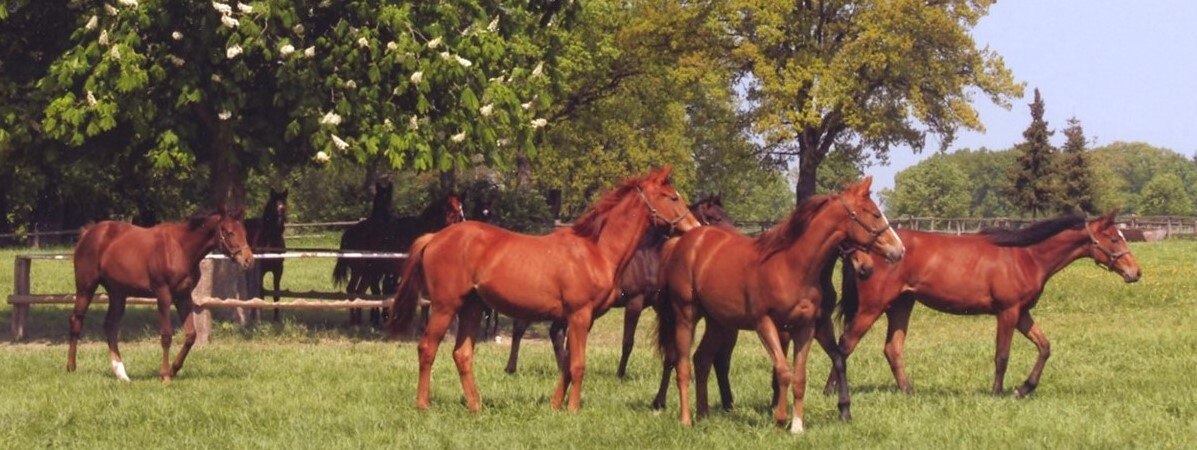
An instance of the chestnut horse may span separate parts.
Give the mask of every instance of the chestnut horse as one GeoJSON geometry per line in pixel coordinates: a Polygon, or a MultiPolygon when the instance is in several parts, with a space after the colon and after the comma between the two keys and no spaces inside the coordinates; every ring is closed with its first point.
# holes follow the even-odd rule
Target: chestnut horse
{"type": "MultiPolygon", "coordinates": [[[[1036,388],[1050,351],[1049,340],[1035,323],[1030,311],[1036,304],[1048,280],[1056,273],[1077,259],[1090,257],[1099,265],[1119,274],[1129,283],[1140,279],[1140,269],[1125,239],[1114,223],[1116,211],[1087,223],[1083,216],[1064,216],[1039,222],[1020,230],[987,230],[977,234],[959,236],[900,229],[898,234],[907,246],[907,256],[893,265],[874,256],[875,270],[869,279],[859,279],[844,271],[844,299],[840,306],[845,327],[838,348],[846,359],[880,314],[887,314],[888,328],[884,352],[899,388],[906,393],[914,392],[903,368],[902,353],[910,314],[916,300],[933,309],[953,314],[991,314],[997,317],[994,394],[1001,394],[1013,332],[1015,328],[1037,346],[1038,358],[1026,382],[1014,392],[1017,397],[1025,397],[1036,388]]],[[[838,379],[833,372],[828,388],[838,379]]]]}
{"type": "MultiPolygon", "coordinates": [[[[696,321],[703,317],[720,325],[707,330],[756,329],[773,362],[774,374],[783,393],[793,385],[794,403],[790,433],[801,433],[807,357],[824,297],[820,277],[826,264],[842,242],[879,252],[892,260],[900,260],[904,252],[902,243],[870,197],[871,178],[847,187],[841,194],[813,197],[802,202],[786,220],[754,239],[717,227],[704,227],[685,234],[665,249],[661,276],[662,294],[669,305],[662,307],[658,319],[658,338],[663,354],[676,356],[681,422],[688,427],[691,423],[688,394],[691,366],[689,354],[696,321]],[[785,362],[779,330],[788,331],[795,344],[793,371],[785,362]]],[[[707,411],[705,379],[714,360],[716,347],[695,355],[697,369],[696,396],[698,417],[704,417],[707,411]]],[[[785,395],[776,404],[774,419],[783,425],[787,417],[785,395]]],[[[840,391],[840,413],[844,420],[850,417],[847,387],[840,391]]],[[[832,364],[842,367],[842,359],[836,359],[832,364]]]]}
{"type": "Polygon", "coordinates": [[[247,242],[240,209],[226,212],[222,207],[215,212],[193,216],[187,222],[162,224],[149,228],[142,228],[125,222],[105,221],[85,229],[74,249],[74,261],[76,288],[76,303],[69,321],[69,349],[67,363],[68,372],[75,372],[77,343],[82,330],[84,318],[98,286],[103,286],[110,297],[104,326],[112,368],[116,377],[123,381],[130,381],[118,349],[119,326],[129,296],[155,297],[157,301],[163,355],[159,374],[168,383],[180,370],[196,338],[191,292],[200,276],[199,263],[209,252],[218,249],[244,269],[252,263],[253,255],[247,242]],[[173,331],[169,311],[172,302],[184,325],[185,341],[172,366],[168,360],[173,331]]]}
{"type": "MultiPolygon", "coordinates": [[[[655,307],[661,248],[668,235],[655,229],[650,229],[638,247],[619,280],[620,295],[615,307],[625,307],[622,351],[617,373],[618,378],[625,378],[627,365],[633,348],[640,314],[646,306],[655,307]]],[[[734,228],[734,222],[722,207],[721,195],[710,195],[689,206],[691,212],[701,224],[734,228]]],[[[513,320],[511,349],[505,371],[510,375],[516,372],[521,341],[531,322],[523,320],[513,320]]],[[[564,367],[565,362],[564,345],[564,335],[565,323],[553,322],[550,328],[550,338],[559,366],[564,367]]],[[[726,376],[726,371],[720,371],[721,387],[726,376]]]]}
{"type": "MultiPolygon", "coordinates": [[[[253,252],[262,253],[264,248],[272,252],[283,252],[286,248],[284,236],[287,208],[288,190],[276,191],[272,188],[261,217],[246,219],[244,223],[248,241],[253,252]]],[[[260,277],[259,286],[264,286],[263,281],[267,273],[273,273],[274,301],[278,303],[281,278],[283,274],[283,259],[259,259],[260,277]]],[[[273,318],[276,322],[280,320],[278,309],[274,309],[273,318]]]]}
{"type": "Polygon", "coordinates": [[[460,316],[454,355],[469,411],[479,411],[482,407],[472,370],[473,348],[484,303],[507,316],[528,320],[566,321],[567,325],[569,368],[563,371],[550,405],[559,410],[569,389],[568,409],[575,412],[580,406],[586,354],[586,342],[593,319],[612,306],[618,295],[617,280],[649,227],[674,228],[684,231],[700,226],[668,179],[670,169],[655,170],[644,177],[627,180],[570,226],[542,236],[523,235],[479,222],[463,222],[418,239],[406,264],[393,308],[392,331],[397,332],[408,329],[422,291],[430,301],[431,315],[419,345],[419,372],[417,408],[424,409],[429,405],[431,371],[438,347],[454,317],[460,316]]]}

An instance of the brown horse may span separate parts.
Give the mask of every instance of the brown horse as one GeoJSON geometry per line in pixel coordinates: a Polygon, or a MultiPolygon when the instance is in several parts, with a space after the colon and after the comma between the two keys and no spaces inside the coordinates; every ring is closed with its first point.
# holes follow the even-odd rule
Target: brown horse
{"type": "MultiPolygon", "coordinates": [[[[827,262],[843,241],[881,253],[894,261],[900,259],[904,251],[900,240],[870,197],[871,179],[867,179],[836,195],[811,197],[800,204],[789,218],[755,239],[715,227],[705,227],[692,231],[666,247],[661,279],[663,294],[669,306],[662,307],[658,323],[659,344],[664,354],[677,356],[677,376],[680,399],[681,422],[688,427],[691,423],[688,394],[691,366],[689,354],[696,321],[704,317],[720,326],[708,328],[708,333],[715,330],[755,329],[773,361],[774,374],[783,393],[793,385],[794,404],[790,429],[791,433],[801,433],[807,357],[824,297],[820,277],[827,262]],[[786,364],[779,331],[788,331],[795,344],[793,371],[786,364]]],[[[694,357],[698,376],[696,383],[697,414],[701,418],[707,413],[706,378],[715,357],[716,348],[700,349],[694,357]]],[[[777,403],[773,416],[780,425],[787,419],[785,395],[777,403]]],[[[840,392],[841,418],[850,418],[847,388],[840,392]]],[[[842,367],[842,358],[833,362],[842,367]]]]}
{"type": "MultiPolygon", "coordinates": [[[[1017,397],[1027,396],[1036,388],[1050,351],[1049,342],[1030,314],[1049,279],[1057,272],[1077,259],[1090,257],[1098,264],[1121,275],[1127,283],[1138,281],[1141,271],[1125,239],[1114,223],[1116,211],[1088,223],[1083,216],[1064,216],[1039,222],[1017,231],[989,230],[976,234],[959,236],[908,230],[897,231],[909,251],[900,262],[892,264],[874,256],[875,270],[869,279],[859,279],[846,270],[844,274],[844,298],[840,308],[845,326],[838,348],[846,359],[880,314],[887,314],[888,328],[884,352],[899,388],[906,393],[914,392],[904,370],[902,352],[910,314],[916,300],[933,309],[953,314],[991,314],[997,317],[994,394],[1001,394],[1013,332],[1016,328],[1038,348],[1038,358],[1027,380],[1014,392],[1017,397]]],[[[829,389],[838,377],[833,373],[828,383],[829,389]]]]}
{"type": "Polygon", "coordinates": [[[569,389],[568,409],[575,412],[580,406],[586,354],[586,342],[593,319],[616,303],[618,278],[649,227],[675,228],[684,231],[700,226],[668,179],[669,169],[664,169],[624,182],[572,225],[543,236],[522,235],[479,222],[463,222],[417,240],[407,263],[393,308],[392,330],[407,330],[422,291],[426,293],[431,305],[431,316],[419,345],[419,374],[417,407],[424,410],[429,404],[431,369],[440,343],[454,317],[460,317],[454,355],[469,410],[478,411],[482,408],[472,368],[473,349],[483,304],[513,318],[567,322],[569,368],[562,372],[551,406],[559,410],[569,389]]]}
{"type": "MultiPolygon", "coordinates": [[[[287,208],[288,190],[276,191],[272,188],[261,217],[246,219],[244,223],[249,243],[254,253],[262,253],[264,248],[272,252],[280,252],[285,251],[286,247],[284,236],[287,208]]],[[[264,286],[263,281],[267,273],[273,274],[274,302],[280,301],[277,293],[280,289],[281,278],[283,274],[283,259],[259,259],[260,277],[259,286],[264,286]]],[[[275,309],[273,315],[273,321],[280,321],[279,310],[275,309]]]]}
{"type": "MultiPolygon", "coordinates": [[[[619,284],[620,295],[615,307],[625,307],[624,328],[621,356],[617,372],[619,378],[625,378],[627,365],[633,348],[639,319],[645,306],[655,307],[661,248],[668,235],[656,229],[649,229],[620,277],[619,284]]],[[[719,195],[709,195],[689,206],[691,212],[702,225],[720,226],[734,229],[734,222],[724,209],[719,195]]],[[[505,371],[510,375],[516,372],[521,341],[531,322],[523,320],[513,320],[511,351],[505,371]]],[[[559,366],[564,367],[566,359],[564,352],[564,322],[553,322],[550,328],[550,338],[559,366]]],[[[718,373],[723,386],[726,376],[726,370],[718,373]]]]}
{"type": "Polygon", "coordinates": [[[76,285],[76,301],[70,324],[67,371],[75,371],[77,342],[82,330],[84,317],[98,287],[103,285],[110,298],[104,326],[113,372],[119,380],[129,381],[118,347],[119,326],[128,296],[144,296],[157,298],[163,355],[159,374],[168,383],[179,371],[196,338],[191,292],[200,276],[199,267],[201,260],[210,252],[217,249],[234,260],[244,269],[252,263],[253,255],[248,244],[240,210],[225,212],[222,207],[215,212],[193,216],[187,222],[162,224],[149,228],[142,228],[125,222],[103,221],[85,230],[74,250],[74,262],[76,285]],[[172,301],[184,326],[185,341],[173,365],[169,365],[169,350],[173,333],[169,310],[172,301]]]}

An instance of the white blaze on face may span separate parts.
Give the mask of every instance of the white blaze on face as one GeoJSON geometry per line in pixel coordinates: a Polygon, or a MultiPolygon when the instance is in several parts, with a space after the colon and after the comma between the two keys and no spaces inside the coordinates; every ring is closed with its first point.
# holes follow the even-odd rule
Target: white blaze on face
{"type": "Polygon", "coordinates": [[[113,360],[111,363],[113,371],[115,375],[118,379],[122,381],[127,382],[131,381],[127,374],[124,364],[120,361],[113,360]]]}
{"type": "Polygon", "coordinates": [[[1116,228],[1118,235],[1121,239],[1121,240],[1126,241],[1126,239],[1122,232],[1122,230],[1116,228]]]}
{"type": "Polygon", "coordinates": [[[887,232],[894,241],[898,243],[903,253],[905,252],[904,244],[898,236],[893,228],[890,224],[886,215],[881,213],[881,217],[886,227],[887,232]]]}

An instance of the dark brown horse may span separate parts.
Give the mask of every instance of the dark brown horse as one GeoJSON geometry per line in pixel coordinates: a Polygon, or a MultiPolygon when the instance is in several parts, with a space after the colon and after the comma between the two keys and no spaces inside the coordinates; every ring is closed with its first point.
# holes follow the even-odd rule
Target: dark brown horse
{"type": "Polygon", "coordinates": [[[669,181],[669,169],[655,171],[644,177],[627,180],[572,225],[543,236],[522,235],[479,222],[464,222],[416,240],[394,303],[393,331],[407,330],[422,291],[431,303],[431,316],[419,345],[419,376],[417,407],[423,409],[429,405],[431,368],[439,345],[454,317],[460,317],[454,355],[469,410],[480,411],[481,403],[472,371],[473,347],[484,303],[508,316],[528,320],[566,321],[567,325],[569,366],[562,374],[551,404],[559,410],[569,390],[568,410],[576,411],[580,406],[586,354],[586,342],[593,319],[612,306],[618,295],[617,280],[649,227],[687,230],[700,226],[669,181]]]}
{"type": "MultiPolygon", "coordinates": [[[[703,227],[686,234],[666,246],[661,276],[663,297],[669,306],[662,306],[658,324],[659,344],[667,358],[676,357],[681,420],[684,425],[691,425],[688,392],[691,368],[689,353],[697,320],[704,318],[719,325],[707,331],[750,329],[756,330],[773,362],[774,373],[782,393],[793,386],[794,406],[791,414],[787,414],[785,396],[781,395],[774,412],[774,419],[781,425],[791,416],[790,432],[801,433],[807,357],[824,297],[820,278],[826,264],[842,242],[881,253],[893,260],[901,259],[904,250],[900,240],[870,197],[871,180],[867,179],[836,195],[812,197],[800,204],[788,219],[754,239],[717,227],[703,227]],[[787,331],[795,346],[793,369],[787,366],[779,331],[787,331]]],[[[707,413],[706,382],[718,345],[695,354],[697,415],[701,418],[707,413]]],[[[850,418],[847,388],[840,391],[841,418],[850,418]]],[[[832,363],[842,367],[842,358],[832,363]]]]}
{"type": "MultiPolygon", "coordinates": [[[[625,377],[627,364],[634,346],[635,334],[641,313],[646,306],[655,308],[661,247],[669,235],[654,228],[649,230],[621,275],[619,283],[620,295],[615,307],[625,307],[622,349],[617,375],[621,379],[625,377]]],[[[720,226],[734,229],[733,221],[723,208],[720,195],[713,195],[702,198],[688,207],[702,225],[720,226]]],[[[522,320],[513,320],[512,340],[506,372],[512,374],[516,372],[522,338],[531,322],[522,320]]],[[[564,322],[555,322],[551,325],[549,336],[559,365],[564,366],[566,359],[564,352],[564,322]]],[[[718,371],[720,377],[726,377],[726,371],[718,371]]]]}
{"type": "MultiPolygon", "coordinates": [[[[246,219],[244,223],[250,246],[255,253],[262,253],[264,248],[272,252],[283,252],[286,248],[284,237],[287,209],[288,190],[276,191],[272,188],[261,217],[246,219]]],[[[274,301],[278,303],[279,297],[277,293],[280,289],[281,278],[283,274],[283,259],[260,259],[258,264],[261,280],[257,280],[260,286],[265,286],[263,282],[267,273],[273,273],[274,301]]],[[[274,321],[279,321],[279,310],[275,308],[273,316],[274,321]]]]}
{"type": "MultiPolygon", "coordinates": [[[[371,186],[372,202],[371,212],[369,216],[346,229],[341,238],[339,251],[382,251],[393,236],[391,224],[395,217],[392,204],[393,194],[393,184],[388,180],[378,180],[371,186]]],[[[347,294],[360,296],[368,290],[374,295],[381,295],[384,268],[389,266],[388,261],[380,259],[358,258],[338,258],[334,266],[333,275],[334,284],[338,286],[345,284],[347,294]]],[[[361,311],[353,309],[350,317],[351,323],[360,323],[361,311]]]]}
{"type": "Polygon", "coordinates": [[[889,263],[874,256],[875,270],[869,279],[859,279],[846,270],[844,274],[844,297],[841,308],[845,328],[838,348],[846,359],[880,314],[887,314],[888,328],[884,352],[899,388],[910,394],[913,390],[905,373],[902,352],[910,314],[916,300],[935,310],[955,314],[990,314],[998,317],[993,394],[1001,394],[1013,332],[1015,328],[1037,346],[1038,358],[1027,380],[1014,392],[1017,397],[1027,396],[1036,388],[1050,351],[1048,339],[1036,325],[1030,311],[1036,304],[1048,280],[1057,272],[1077,259],[1090,257],[1099,265],[1119,274],[1129,283],[1140,279],[1140,269],[1125,239],[1114,223],[1116,211],[1087,223],[1083,216],[1064,216],[1039,222],[1017,231],[989,230],[977,234],[960,236],[907,230],[897,230],[908,251],[899,263],[889,263]]]}
{"type": "Polygon", "coordinates": [[[85,230],[74,250],[76,301],[70,324],[67,371],[75,371],[77,342],[82,330],[84,317],[98,287],[103,285],[110,299],[104,325],[112,368],[116,377],[123,381],[129,381],[118,347],[119,326],[129,296],[153,297],[157,299],[163,356],[159,374],[168,383],[180,370],[196,338],[191,292],[200,276],[199,267],[201,260],[211,251],[218,250],[233,259],[244,269],[252,263],[253,255],[248,244],[240,210],[228,212],[220,209],[212,213],[197,215],[182,223],[170,223],[144,228],[123,222],[103,221],[85,230]],[[172,366],[169,362],[169,351],[173,333],[169,310],[172,303],[184,325],[185,341],[172,366]]]}

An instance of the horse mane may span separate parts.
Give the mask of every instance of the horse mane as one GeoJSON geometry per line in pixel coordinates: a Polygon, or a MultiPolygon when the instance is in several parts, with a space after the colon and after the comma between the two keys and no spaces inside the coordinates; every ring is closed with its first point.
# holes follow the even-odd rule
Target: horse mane
{"type": "Polygon", "coordinates": [[[824,206],[833,197],[826,195],[811,197],[799,204],[786,220],[776,225],[755,238],[754,244],[760,253],[766,258],[792,245],[803,233],[816,212],[824,206]]]}
{"type": "Polygon", "coordinates": [[[222,213],[216,208],[207,208],[198,211],[189,216],[186,220],[187,224],[189,230],[193,231],[202,227],[208,218],[213,215],[217,215],[222,213]]]}
{"type": "Polygon", "coordinates": [[[1085,216],[1073,214],[1039,221],[1021,229],[1015,230],[1003,228],[986,228],[978,233],[986,237],[990,243],[1003,247],[1024,247],[1041,242],[1067,229],[1081,229],[1086,223],[1085,216]]]}
{"type": "Polygon", "coordinates": [[[598,237],[605,225],[608,214],[614,207],[622,201],[624,197],[640,187],[647,177],[637,177],[625,181],[578,218],[574,222],[571,228],[576,235],[596,242],[598,237]]]}

